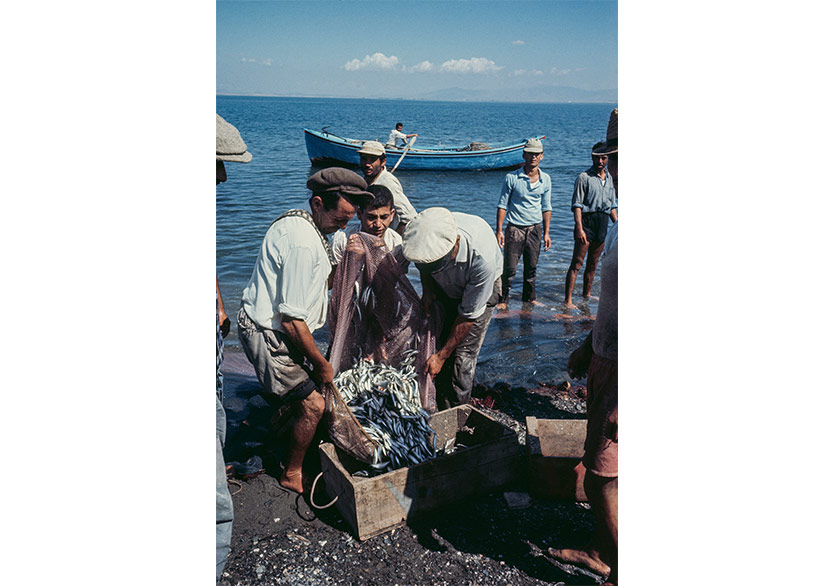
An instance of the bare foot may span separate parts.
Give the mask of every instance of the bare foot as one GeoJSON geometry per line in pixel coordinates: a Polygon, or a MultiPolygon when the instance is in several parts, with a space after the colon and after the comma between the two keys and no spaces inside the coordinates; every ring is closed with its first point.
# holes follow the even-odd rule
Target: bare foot
{"type": "Polygon", "coordinates": [[[564,303],[565,308],[570,309],[576,309],[577,307],[575,304],[574,305],[570,299],[568,301],[567,299],[564,303]]]}
{"type": "Polygon", "coordinates": [[[507,303],[501,302],[503,303],[498,303],[496,306],[496,310],[501,311],[509,309],[507,303]]]}
{"type": "Polygon", "coordinates": [[[542,303],[534,299],[535,300],[531,300],[524,303],[530,303],[532,306],[542,306],[546,305],[542,303]]]}
{"type": "Polygon", "coordinates": [[[285,470],[279,480],[279,484],[285,488],[300,494],[304,493],[304,490],[301,471],[291,471],[285,470]]]}
{"type": "Polygon", "coordinates": [[[588,551],[573,549],[555,549],[549,547],[547,551],[550,556],[562,562],[583,567],[603,576],[607,576],[610,572],[610,567],[601,560],[598,553],[594,551],[588,551]]]}

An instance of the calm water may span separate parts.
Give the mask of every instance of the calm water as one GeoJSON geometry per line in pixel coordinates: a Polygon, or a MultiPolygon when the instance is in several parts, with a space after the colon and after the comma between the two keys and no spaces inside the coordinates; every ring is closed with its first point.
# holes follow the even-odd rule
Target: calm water
{"type": "MultiPolygon", "coordinates": [[[[476,382],[508,381],[515,385],[564,379],[568,354],[590,330],[596,309],[595,299],[571,313],[572,318],[554,317],[565,312],[562,303],[565,274],[573,247],[573,217],[569,206],[575,177],[591,164],[590,147],[605,136],[609,113],[615,104],[527,104],[438,102],[387,100],[273,98],[217,96],[217,112],[239,129],[254,159],[248,164],[227,163],[228,181],[216,188],[216,223],[217,271],[225,304],[234,321],[243,288],[249,279],[264,233],[275,218],[291,208],[308,209],[305,182],[314,170],[307,157],[302,128],[320,129],[328,124],[332,133],[352,138],[385,140],[396,121],[403,121],[405,133],[419,132],[418,145],[463,144],[475,141],[498,142],[545,134],[545,156],[540,167],[552,177],[551,249],[540,254],[537,279],[537,299],[544,304],[529,313],[521,312],[521,260],[511,292],[510,311],[492,321],[480,355],[476,382]]],[[[479,215],[495,229],[496,204],[506,171],[431,172],[397,170],[396,175],[417,211],[434,206],[479,215]]],[[[241,351],[234,326],[226,342],[228,352],[241,351]]],[[[327,327],[314,335],[321,348],[327,346],[327,327]]],[[[409,276],[418,293],[421,289],[414,267],[409,276]]],[[[581,300],[582,273],[575,291],[575,302],[581,300]]],[[[592,297],[599,296],[599,273],[592,289],[592,297]]]]}

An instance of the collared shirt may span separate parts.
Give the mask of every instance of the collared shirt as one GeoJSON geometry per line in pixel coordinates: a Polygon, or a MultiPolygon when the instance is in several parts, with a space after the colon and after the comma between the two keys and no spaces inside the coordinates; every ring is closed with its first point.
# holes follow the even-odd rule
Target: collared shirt
{"type": "MultiPolygon", "coordinates": [[[[390,228],[386,228],[383,239],[387,248],[392,254],[400,266],[404,273],[408,270],[409,261],[402,254],[402,236],[390,228]]],[[[361,224],[350,225],[345,231],[340,230],[334,233],[332,243],[332,251],[337,262],[341,262],[344,250],[347,244],[348,237],[361,231],[361,224]]]]}
{"type": "Polygon", "coordinates": [[[610,360],[617,360],[618,350],[618,222],[616,222],[607,234],[602,255],[600,260],[601,288],[597,314],[593,328],[592,346],[594,353],[603,358],[610,360]]]}
{"type": "Polygon", "coordinates": [[[398,140],[402,141],[402,145],[399,146],[405,146],[407,143],[407,135],[404,133],[393,128],[385,144],[387,146],[398,146],[397,143],[398,140]]]}
{"type": "Polygon", "coordinates": [[[405,195],[402,187],[398,179],[391,173],[384,168],[369,185],[375,184],[385,186],[392,192],[395,211],[395,216],[389,227],[395,231],[401,222],[408,223],[418,214],[415,209],[405,195]]]}
{"type": "Polygon", "coordinates": [[[608,212],[618,207],[617,198],[613,181],[609,174],[605,171],[605,181],[601,180],[592,167],[580,174],[575,182],[571,208],[582,208],[582,213],[599,212],[608,212]]]}
{"type": "Polygon", "coordinates": [[[524,167],[521,168],[506,175],[497,206],[498,208],[507,210],[506,218],[508,223],[520,226],[530,226],[542,222],[542,212],[552,211],[551,202],[551,177],[546,173],[539,170],[539,181],[533,185],[524,171],[524,167]]]}
{"type": "Polygon", "coordinates": [[[502,273],[503,257],[492,229],[482,218],[468,214],[453,212],[460,239],[459,251],[454,260],[450,259],[442,268],[432,273],[432,277],[448,297],[461,300],[458,310],[459,315],[466,319],[474,320],[484,313],[489,299],[492,294],[495,281],[502,273]]]}
{"type": "Polygon", "coordinates": [[[250,279],[242,294],[242,306],[253,322],[264,328],[285,331],[281,323],[282,316],[304,320],[311,333],[323,325],[327,318],[328,280],[331,270],[331,264],[316,228],[303,217],[287,217],[274,222],[265,235],[250,279]]]}

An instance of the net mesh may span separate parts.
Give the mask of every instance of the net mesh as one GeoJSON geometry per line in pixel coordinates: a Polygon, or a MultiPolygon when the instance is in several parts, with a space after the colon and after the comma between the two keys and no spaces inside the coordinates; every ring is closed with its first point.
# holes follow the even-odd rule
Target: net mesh
{"type": "MultiPolygon", "coordinates": [[[[352,367],[361,359],[370,359],[397,367],[411,349],[417,350],[415,361],[421,406],[430,413],[437,411],[434,381],[424,371],[427,360],[435,350],[436,319],[430,320],[424,313],[419,296],[382,240],[366,233],[357,233],[350,236],[340,263],[336,268],[328,313],[328,321],[332,337],[329,359],[335,374],[352,367]]],[[[371,461],[376,444],[362,429],[334,387],[328,386],[325,395],[331,438],[337,446],[364,462],[371,461]]]]}

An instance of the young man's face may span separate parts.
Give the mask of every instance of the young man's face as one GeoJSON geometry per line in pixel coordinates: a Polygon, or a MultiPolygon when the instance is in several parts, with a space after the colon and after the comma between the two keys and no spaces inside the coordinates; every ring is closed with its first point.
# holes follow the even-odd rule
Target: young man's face
{"type": "Polygon", "coordinates": [[[381,172],[385,165],[385,158],[371,155],[360,155],[360,166],[363,174],[367,180],[376,177],[381,172]]]}
{"type": "Polygon", "coordinates": [[[393,219],[394,211],[391,206],[383,206],[385,207],[369,208],[359,211],[359,217],[361,224],[361,231],[373,235],[382,239],[393,219]]]}
{"type": "Polygon", "coordinates": [[[539,153],[523,152],[523,158],[525,162],[525,166],[528,168],[537,168],[541,161],[545,153],[539,153]]]}
{"type": "Polygon", "coordinates": [[[593,166],[598,173],[602,171],[606,167],[609,160],[608,155],[592,155],[593,166]]]}

